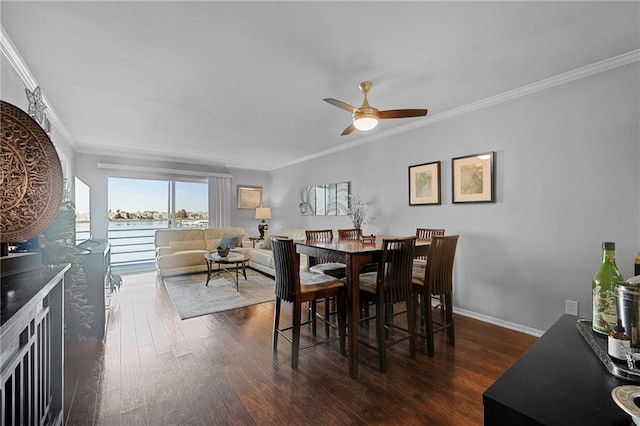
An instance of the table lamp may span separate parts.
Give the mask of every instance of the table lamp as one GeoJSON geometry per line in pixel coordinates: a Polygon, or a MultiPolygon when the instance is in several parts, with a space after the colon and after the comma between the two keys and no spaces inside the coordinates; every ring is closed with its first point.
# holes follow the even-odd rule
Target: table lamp
{"type": "Polygon", "coordinates": [[[260,207],[256,209],[255,219],[262,219],[258,225],[258,229],[260,234],[260,238],[263,239],[264,237],[264,232],[268,229],[268,225],[264,219],[271,219],[271,211],[269,207],[260,207]]]}

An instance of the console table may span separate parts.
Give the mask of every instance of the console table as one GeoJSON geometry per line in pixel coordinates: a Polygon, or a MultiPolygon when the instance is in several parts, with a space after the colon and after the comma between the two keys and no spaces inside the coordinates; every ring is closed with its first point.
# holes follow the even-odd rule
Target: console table
{"type": "Polygon", "coordinates": [[[60,425],[63,419],[64,377],[64,363],[63,359],[64,345],[63,306],[64,294],[64,273],[69,269],[69,265],[51,267],[43,267],[39,269],[2,278],[0,300],[0,394],[1,416],[0,423],[4,425],[30,425],[35,424],[60,425]]]}
{"type": "Polygon", "coordinates": [[[631,425],[631,418],[611,399],[611,392],[615,387],[626,384],[631,384],[618,379],[611,375],[576,328],[577,316],[564,315],[491,386],[483,393],[484,425],[574,425],[578,426],[631,425]]]}

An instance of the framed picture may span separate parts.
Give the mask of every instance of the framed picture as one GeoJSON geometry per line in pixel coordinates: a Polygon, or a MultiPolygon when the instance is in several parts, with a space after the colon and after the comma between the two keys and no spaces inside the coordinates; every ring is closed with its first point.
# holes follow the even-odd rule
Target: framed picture
{"type": "Polygon", "coordinates": [[[409,166],[408,170],[409,182],[409,206],[422,205],[441,204],[441,161],[436,162],[426,163],[417,165],[409,166]]]}
{"type": "Polygon", "coordinates": [[[494,151],[462,157],[452,158],[452,199],[454,203],[495,202],[495,152],[494,151]]]}
{"type": "Polygon", "coordinates": [[[237,191],[238,209],[255,209],[262,206],[262,200],[263,190],[261,186],[255,186],[237,185],[237,191]]]}

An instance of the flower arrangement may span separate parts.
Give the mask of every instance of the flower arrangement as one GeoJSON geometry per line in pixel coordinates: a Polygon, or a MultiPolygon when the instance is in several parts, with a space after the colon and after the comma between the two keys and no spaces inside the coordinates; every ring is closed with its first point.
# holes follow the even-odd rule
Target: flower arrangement
{"type": "Polygon", "coordinates": [[[349,206],[348,215],[351,219],[355,229],[360,229],[365,222],[367,213],[366,203],[360,199],[357,195],[353,194],[349,194],[349,206]]]}

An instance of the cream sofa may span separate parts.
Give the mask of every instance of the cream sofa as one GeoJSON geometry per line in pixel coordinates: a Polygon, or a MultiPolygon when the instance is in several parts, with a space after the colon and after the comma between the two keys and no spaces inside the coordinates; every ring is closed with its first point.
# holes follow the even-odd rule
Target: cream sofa
{"type": "MultiPolygon", "coordinates": [[[[275,276],[275,268],[272,250],[264,248],[266,241],[259,241],[255,248],[249,249],[250,258],[249,267],[267,274],[271,276],[275,276]]],[[[305,229],[287,228],[281,228],[279,232],[273,234],[270,236],[281,236],[293,239],[294,240],[306,240],[305,229]]],[[[308,268],[307,257],[303,254],[300,259],[300,267],[301,271],[306,271],[308,268]]]]}
{"type": "Polygon", "coordinates": [[[221,228],[177,229],[164,229],[156,231],[155,237],[156,266],[160,276],[166,276],[205,271],[207,267],[204,257],[205,253],[216,250],[224,235],[235,235],[239,237],[236,245],[238,250],[248,251],[251,243],[246,243],[247,248],[243,248],[243,243],[245,232],[242,227],[223,227],[221,228]]]}

